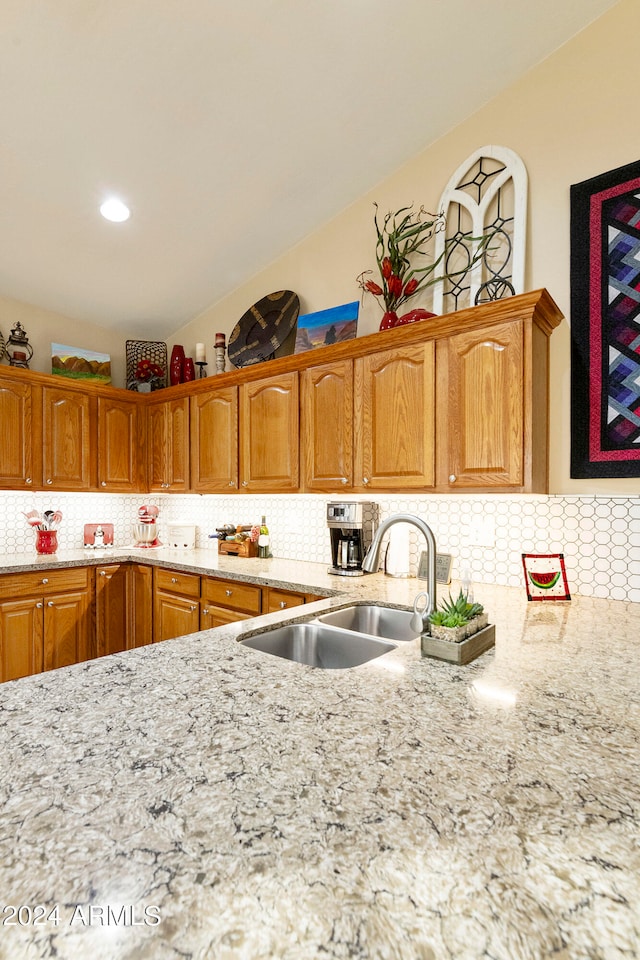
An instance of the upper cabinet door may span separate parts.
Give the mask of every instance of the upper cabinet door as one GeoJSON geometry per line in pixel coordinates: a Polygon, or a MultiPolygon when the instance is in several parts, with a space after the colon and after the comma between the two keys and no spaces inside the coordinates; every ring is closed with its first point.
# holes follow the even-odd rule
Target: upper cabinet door
{"type": "Polygon", "coordinates": [[[213,388],[210,393],[200,394],[191,398],[191,489],[196,492],[229,492],[238,488],[238,387],[213,388]]]}
{"type": "Polygon", "coordinates": [[[291,372],[241,385],[240,401],[241,405],[241,451],[240,469],[241,489],[248,491],[273,492],[296,491],[299,486],[299,413],[298,372],[291,372]]]}
{"type": "Polygon", "coordinates": [[[184,492],[189,490],[189,450],[190,436],[189,413],[189,397],[172,401],[168,405],[168,435],[170,439],[167,452],[168,475],[169,491],[174,492],[184,492]]]}
{"type": "Polygon", "coordinates": [[[43,484],[59,490],[89,490],[93,486],[95,455],[95,448],[92,442],[92,401],[88,395],[63,388],[44,387],[43,392],[43,484]]]}
{"type": "Polygon", "coordinates": [[[349,490],[353,484],[353,360],[342,360],[307,369],[302,372],[301,397],[301,458],[304,488],[311,490],[349,490]]]}
{"type": "Polygon", "coordinates": [[[98,397],[98,485],[101,490],[119,492],[134,492],[140,489],[140,465],[144,450],[140,441],[138,424],[140,413],[138,401],[103,397],[98,397]]]}
{"type": "Polygon", "coordinates": [[[189,489],[189,398],[151,403],[147,409],[148,467],[149,487],[151,491],[166,492],[183,492],[189,489]]]}
{"type": "Polygon", "coordinates": [[[435,350],[433,340],[425,343],[401,347],[368,355],[355,361],[354,411],[355,415],[355,456],[354,485],[363,489],[412,489],[434,486],[434,397],[435,350]]]}
{"type": "MultiPolygon", "coordinates": [[[[524,483],[524,411],[525,377],[522,321],[517,320],[488,328],[455,335],[448,340],[448,384],[449,482],[453,488],[472,487],[519,486],[524,483]]],[[[546,406],[539,414],[547,418],[546,406]]]]}
{"type": "Polygon", "coordinates": [[[36,411],[34,392],[31,384],[0,377],[0,423],[2,423],[2,441],[0,445],[0,489],[27,489],[37,487],[40,481],[39,470],[39,457],[33,456],[40,442],[36,439],[34,418],[36,411]]]}
{"type": "Polygon", "coordinates": [[[148,461],[147,465],[149,486],[151,491],[165,491],[167,482],[166,477],[167,419],[164,402],[151,403],[147,408],[147,439],[148,461]]]}

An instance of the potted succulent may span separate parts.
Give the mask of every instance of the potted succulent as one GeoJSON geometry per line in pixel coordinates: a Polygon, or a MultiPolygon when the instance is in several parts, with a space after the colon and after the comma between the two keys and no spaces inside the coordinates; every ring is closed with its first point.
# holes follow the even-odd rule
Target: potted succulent
{"type": "Polygon", "coordinates": [[[421,635],[421,656],[443,660],[456,665],[465,665],[474,660],[495,644],[495,626],[488,623],[488,618],[481,604],[470,601],[461,589],[455,601],[450,595],[448,600],[443,601],[438,609],[429,616],[427,631],[421,635]]]}
{"type": "Polygon", "coordinates": [[[469,601],[461,589],[456,601],[450,596],[440,604],[440,608],[430,614],[429,621],[429,633],[433,637],[455,643],[459,643],[486,627],[488,622],[488,618],[481,603],[469,601]]]}

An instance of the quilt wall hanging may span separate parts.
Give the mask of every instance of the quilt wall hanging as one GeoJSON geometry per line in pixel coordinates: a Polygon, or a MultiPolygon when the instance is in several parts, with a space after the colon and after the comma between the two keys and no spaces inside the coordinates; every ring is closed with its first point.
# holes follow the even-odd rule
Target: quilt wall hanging
{"type": "Polygon", "coordinates": [[[571,186],[571,476],[575,478],[628,478],[640,476],[640,162],[635,162],[571,186]]]}

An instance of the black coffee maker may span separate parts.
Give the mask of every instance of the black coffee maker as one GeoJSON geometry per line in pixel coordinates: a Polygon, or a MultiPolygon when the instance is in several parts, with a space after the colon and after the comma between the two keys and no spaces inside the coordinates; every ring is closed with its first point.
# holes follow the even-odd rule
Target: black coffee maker
{"type": "Polygon", "coordinates": [[[378,512],[377,505],[369,502],[332,502],[327,504],[327,523],[330,532],[332,565],[327,569],[330,574],[345,576],[363,576],[362,561],[372,541],[377,521],[378,512]]]}

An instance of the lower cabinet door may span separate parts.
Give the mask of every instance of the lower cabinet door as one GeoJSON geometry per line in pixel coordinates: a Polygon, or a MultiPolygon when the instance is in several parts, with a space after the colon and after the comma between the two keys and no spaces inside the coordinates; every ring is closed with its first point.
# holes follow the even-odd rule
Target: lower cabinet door
{"type": "Polygon", "coordinates": [[[43,668],[43,601],[39,598],[0,602],[0,682],[16,679],[41,672],[43,668]]]}
{"type": "Polygon", "coordinates": [[[89,592],[54,595],[44,600],[44,671],[88,660],[91,655],[91,621],[89,592]]]}
{"type": "Polygon", "coordinates": [[[129,629],[128,572],[125,564],[111,564],[99,567],[96,571],[96,652],[98,657],[126,650],[129,629]]]}
{"type": "Polygon", "coordinates": [[[195,600],[157,592],[155,596],[153,634],[153,641],[158,642],[196,632],[200,629],[199,602],[195,600]]]}
{"type": "Polygon", "coordinates": [[[256,615],[243,613],[226,608],[213,605],[201,600],[200,629],[209,629],[235,622],[250,619],[256,615]]]}
{"type": "Polygon", "coordinates": [[[153,594],[152,581],[153,567],[135,563],[130,565],[130,605],[130,631],[128,644],[130,648],[142,646],[153,642],[153,594]]]}

